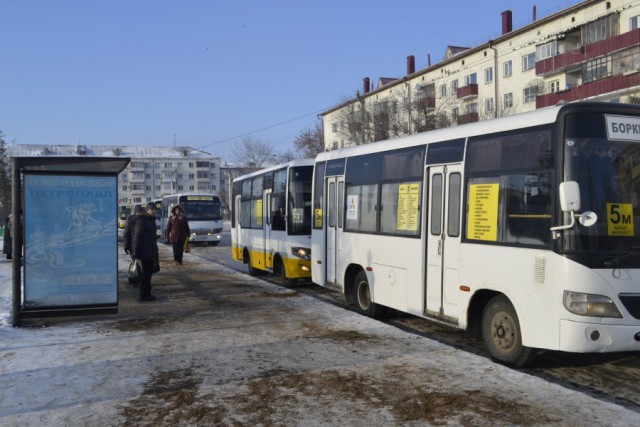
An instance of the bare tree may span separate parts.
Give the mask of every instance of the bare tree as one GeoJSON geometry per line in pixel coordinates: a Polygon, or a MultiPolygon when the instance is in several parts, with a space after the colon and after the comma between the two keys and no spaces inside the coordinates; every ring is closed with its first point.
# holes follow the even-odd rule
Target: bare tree
{"type": "Polygon", "coordinates": [[[302,131],[295,139],[293,143],[295,150],[300,156],[300,158],[314,158],[319,153],[324,151],[324,131],[321,123],[317,121],[315,128],[302,131]]]}
{"type": "Polygon", "coordinates": [[[0,219],[3,221],[11,212],[11,199],[12,201],[11,193],[10,160],[7,156],[6,146],[3,133],[0,130],[0,219]]]}
{"type": "Polygon", "coordinates": [[[262,167],[265,163],[269,163],[274,152],[273,147],[268,143],[256,138],[247,135],[242,141],[234,144],[231,151],[231,155],[232,161],[240,165],[249,166],[262,167]]]}

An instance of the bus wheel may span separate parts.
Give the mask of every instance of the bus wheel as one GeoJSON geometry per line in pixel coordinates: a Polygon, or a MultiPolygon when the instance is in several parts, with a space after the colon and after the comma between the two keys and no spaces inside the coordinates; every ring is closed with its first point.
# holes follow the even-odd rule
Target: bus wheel
{"type": "Polygon", "coordinates": [[[281,281],[282,285],[286,287],[289,287],[294,285],[297,283],[297,279],[288,278],[286,275],[286,272],[283,260],[279,260],[279,268],[278,268],[281,281]]]}
{"type": "Polygon", "coordinates": [[[505,296],[500,295],[491,299],[485,308],[482,318],[482,333],[484,343],[492,358],[497,361],[513,367],[523,367],[529,364],[535,356],[533,349],[522,345],[522,337],[517,314],[511,303],[505,296]]]}
{"type": "Polygon", "coordinates": [[[384,316],[385,308],[371,301],[371,296],[370,289],[367,277],[365,271],[360,271],[356,277],[354,289],[354,299],[356,310],[360,313],[378,320],[384,316]]]}
{"type": "Polygon", "coordinates": [[[251,258],[247,251],[245,259],[247,263],[249,275],[254,276],[260,275],[261,274],[261,270],[257,269],[252,266],[251,259],[251,258]]]}

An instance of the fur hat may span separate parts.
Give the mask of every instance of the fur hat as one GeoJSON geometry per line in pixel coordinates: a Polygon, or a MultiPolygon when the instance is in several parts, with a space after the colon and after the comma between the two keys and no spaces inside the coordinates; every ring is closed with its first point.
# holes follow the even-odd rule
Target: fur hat
{"type": "Polygon", "coordinates": [[[177,205],[173,207],[171,213],[174,215],[176,215],[176,212],[179,208],[179,210],[183,211],[183,208],[179,205],[177,205]]]}

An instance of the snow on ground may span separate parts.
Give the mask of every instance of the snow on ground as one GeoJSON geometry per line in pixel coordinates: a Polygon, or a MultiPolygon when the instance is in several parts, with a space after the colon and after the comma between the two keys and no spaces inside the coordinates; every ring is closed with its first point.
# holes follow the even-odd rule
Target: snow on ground
{"type": "Polygon", "coordinates": [[[40,321],[22,328],[11,327],[11,263],[0,258],[0,425],[39,426],[173,425],[479,425],[640,426],[640,414],[491,362],[487,359],[409,333],[287,289],[245,275],[188,254],[182,267],[168,262],[170,248],[162,246],[163,270],[153,279],[157,302],[140,304],[135,299],[135,290],[124,284],[125,258],[121,257],[120,314],[101,318],[70,318],[54,321],[40,321]]]}

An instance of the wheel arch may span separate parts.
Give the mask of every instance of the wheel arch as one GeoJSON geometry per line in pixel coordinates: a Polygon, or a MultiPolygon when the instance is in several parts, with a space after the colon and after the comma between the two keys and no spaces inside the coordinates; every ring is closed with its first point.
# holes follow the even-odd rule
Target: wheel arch
{"type": "Polygon", "coordinates": [[[470,300],[467,312],[467,325],[465,334],[470,337],[474,337],[477,338],[482,336],[482,318],[484,310],[487,305],[492,298],[499,295],[505,295],[500,292],[486,289],[482,289],[475,293],[470,300]]]}
{"type": "Polygon", "coordinates": [[[280,253],[276,252],[273,256],[273,275],[280,275],[281,273],[281,268],[287,269],[286,268],[283,259],[280,253]]]}
{"type": "Polygon", "coordinates": [[[345,301],[349,304],[353,303],[353,292],[355,285],[355,277],[362,271],[366,271],[363,267],[357,264],[351,264],[345,269],[344,280],[344,293],[345,301]]]}

